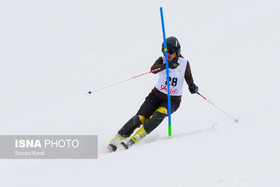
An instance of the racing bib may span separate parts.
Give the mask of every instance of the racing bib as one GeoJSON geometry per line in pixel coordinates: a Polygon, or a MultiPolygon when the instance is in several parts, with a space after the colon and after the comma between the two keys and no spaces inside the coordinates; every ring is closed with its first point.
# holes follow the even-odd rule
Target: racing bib
{"type": "MultiPolygon", "coordinates": [[[[185,73],[188,61],[186,59],[179,57],[178,61],[179,65],[179,66],[176,67],[178,68],[172,69],[169,68],[169,75],[170,91],[170,95],[175,96],[180,96],[182,95],[182,91],[185,73]]],[[[162,71],[158,73],[158,81],[155,86],[157,89],[163,93],[168,94],[167,89],[167,80],[166,71],[162,71]]],[[[166,57],[162,56],[163,62],[165,62],[165,58],[166,57]]]]}

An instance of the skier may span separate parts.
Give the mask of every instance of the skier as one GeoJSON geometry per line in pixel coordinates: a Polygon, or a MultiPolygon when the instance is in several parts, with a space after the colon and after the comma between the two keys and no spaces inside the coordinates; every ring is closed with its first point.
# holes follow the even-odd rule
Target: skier
{"type": "MultiPolygon", "coordinates": [[[[118,132],[116,136],[110,141],[108,146],[111,151],[116,151],[117,147],[120,143],[127,149],[153,131],[164,119],[168,115],[167,110],[168,106],[167,99],[167,90],[166,71],[164,71],[166,66],[164,62],[165,62],[165,56],[160,56],[155,62],[151,68],[153,70],[160,68],[159,71],[154,72],[155,74],[158,73],[158,81],[155,86],[146,98],[144,102],[141,106],[136,115],[131,118],[118,132]],[[124,142],[125,139],[131,137],[127,143],[124,142]],[[132,135],[135,129],[139,128],[136,132],[132,135]]],[[[198,87],[194,83],[189,62],[181,55],[181,47],[176,37],[171,36],[166,39],[167,46],[167,50],[169,66],[170,84],[171,106],[171,113],[175,112],[179,108],[181,100],[183,83],[185,79],[189,87],[189,91],[193,94],[198,92],[198,87]]],[[[164,44],[162,44],[162,51],[164,55],[164,44]]]]}

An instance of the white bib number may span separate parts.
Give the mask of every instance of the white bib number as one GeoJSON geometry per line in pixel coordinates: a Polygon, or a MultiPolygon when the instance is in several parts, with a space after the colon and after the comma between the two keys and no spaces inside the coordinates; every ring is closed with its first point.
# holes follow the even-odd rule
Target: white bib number
{"type": "MultiPolygon", "coordinates": [[[[182,95],[182,90],[184,79],[185,72],[186,70],[187,62],[188,61],[183,58],[179,57],[178,61],[179,65],[177,68],[173,69],[169,69],[169,75],[170,91],[170,95],[174,96],[178,96],[182,95]]],[[[166,71],[162,71],[158,73],[158,81],[155,87],[160,91],[166,94],[168,94],[167,89],[167,84],[166,71]]],[[[164,61],[165,61],[165,57],[162,57],[164,61]]]]}

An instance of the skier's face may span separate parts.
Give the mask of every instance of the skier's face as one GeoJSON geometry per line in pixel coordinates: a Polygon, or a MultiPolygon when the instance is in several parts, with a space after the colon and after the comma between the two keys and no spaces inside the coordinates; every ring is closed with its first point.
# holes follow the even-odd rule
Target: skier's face
{"type": "Polygon", "coordinates": [[[174,59],[176,56],[176,52],[175,52],[172,54],[167,53],[168,55],[168,59],[169,61],[174,59]]]}

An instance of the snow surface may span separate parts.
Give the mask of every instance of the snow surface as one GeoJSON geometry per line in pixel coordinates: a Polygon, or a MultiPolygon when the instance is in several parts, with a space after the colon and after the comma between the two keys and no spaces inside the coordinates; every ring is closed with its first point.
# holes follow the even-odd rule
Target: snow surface
{"type": "Polygon", "coordinates": [[[29,0],[0,1],[0,66],[0,104],[0,132],[4,135],[98,135],[98,159],[92,160],[0,160],[1,168],[0,185],[7,187],[30,186],[171,186],[179,187],[184,186],[206,187],[213,186],[248,186],[275,187],[280,186],[280,131],[279,114],[280,110],[279,89],[280,12],[278,0],[214,0],[188,1],[130,0],[76,1],[57,0],[41,1],[29,0]],[[190,94],[185,83],[183,100],[179,109],[172,117],[172,138],[167,137],[167,119],[157,129],[128,151],[120,150],[114,153],[107,153],[107,144],[125,122],[134,115],[156,82],[157,75],[148,75],[88,96],[87,91],[146,72],[161,53],[162,36],[159,6],[163,6],[167,36],[177,36],[182,46],[182,54],[190,61],[195,82],[199,87],[201,93],[226,112],[239,119],[240,123],[236,125],[232,120],[197,95],[190,94]]]}

